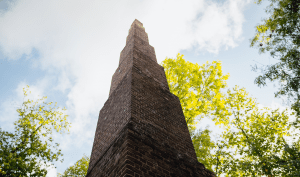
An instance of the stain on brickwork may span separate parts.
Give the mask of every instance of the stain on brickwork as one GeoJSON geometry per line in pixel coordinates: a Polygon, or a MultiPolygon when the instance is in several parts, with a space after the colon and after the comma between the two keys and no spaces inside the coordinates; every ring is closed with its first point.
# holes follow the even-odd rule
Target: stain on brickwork
{"type": "Polygon", "coordinates": [[[135,20],[131,26],[128,36],[126,40],[126,45],[120,55],[119,67],[117,69],[112,78],[111,87],[109,97],[100,112],[93,145],[87,177],[103,176],[116,177],[130,176],[134,177],[145,176],[164,176],[171,177],[176,176],[207,177],[211,177],[215,176],[213,172],[205,169],[204,165],[198,162],[178,97],[170,93],[163,67],[157,64],[154,48],[148,44],[148,37],[141,22],[135,20]]]}

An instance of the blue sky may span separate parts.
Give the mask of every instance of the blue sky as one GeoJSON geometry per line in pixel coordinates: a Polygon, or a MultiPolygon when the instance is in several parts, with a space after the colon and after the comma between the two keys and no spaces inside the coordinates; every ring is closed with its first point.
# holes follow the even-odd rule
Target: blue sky
{"type": "MultiPolygon", "coordinates": [[[[118,65],[120,53],[124,46],[131,23],[136,19],[142,22],[148,35],[150,44],[155,48],[158,64],[167,57],[175,58],[178,52],[183,54],[185,59],[194,63],[202,64],[208,61],[221,60],[224,73],[230,73],[228,84],[229,88],[236,86],[245,87],[249,94],[256,98],[261,105],[271,107],[284,107],[281,100],[274,98],[274,92],[278,89],[271,83],[266,87],[260,88],[254,84],[254,80],[258,73],[251,71],[251,65],[266,65],[276,62],[268,53],[259,55],[257,48],[250,48],[249,39],[254,37],[256,25],[260,24],[262,19],[268,17],[264,10],[270,4],[267,0],[260,5],[254,4],[252,0],[188,0],[184,1],[174,0],[125,0],[121,1],[113,0],[92,1],[68,0],[63,1],[55,0],[50,1],[30,0],[0,0],[0,121],[0,127],[8,131],[12,131],[14,121],[18,118],[15,110],[23,103],[22,88],[29,84],[32,93],[29,97],[35,99],[39,96],[48,96],[47,101],[58,102],[58,106],[67,108],[67,113],[72,126],[68,135],[55,135],[55,139],[60,143],[64,157],[64,163],[56,162],[57,172],[62,172],[85,154],[90,156],[96,126],[98,113],[108,97],[111,78],[118,65]]],[[[208,125],[215,133],[220,132],[209,119],[204,119],[198,127],[203,128],[208,125]]],[[[56,169],[49,169],[49,176],[55,176],[56,169]]]]}

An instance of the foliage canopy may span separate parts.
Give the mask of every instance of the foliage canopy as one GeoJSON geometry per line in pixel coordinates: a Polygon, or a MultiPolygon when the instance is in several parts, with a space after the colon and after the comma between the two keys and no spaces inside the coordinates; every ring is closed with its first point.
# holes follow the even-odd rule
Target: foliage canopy
{"type": "Polygon", "coordinates": [[[207,63],[202,65],[194,64],[183,59],[183,55],[178,54],[176,59],[167,58],[160,64],[164,67],[166,76],[168,81],[169,88],[171,93],[175,94],[180,100],[184,115],[190,131],[195,130],[195,126],[202,116],[210,114],[224,116],[227,114],[224,104],[225,103],[224,96],[220,90],[227,86],[226,80],[229,78],[229,74],[223,75],[221,67],[221,61],[215,61],[211,63],[207,63]]]}
{"type": "Polygon", "coordinates": [[[201,66],[189,62],[184,60],[182,55],[178,54],[176,59],[172,59],[166,58],[162,63],[165,69],[166,75],[169,85],[170,91],[174,94],[179,97],[190,132],[197,157],[199,162],[203,163],[207,169],[214,171],[217,175],[224,174],[231,176],[252,176],[269,175],[292,176],[299,173],[299,145],[299,139],[294,143],[293,148],[287,150],[288,144],[285,140],[285,137],[290,136],[289,131],[293,124],[289,123],[289,115],[288,111],[271,110],[270,108],[259,108],[258,104],[254,98],[250,97],[244,88],[235,87],[224,92],[228,75],[223,75],[220,62],[207,63],[201,66]],[[222,126],[224,130],[219,141],[215,141],[211,139],[209,130],[199,131],[195,131],[195,125],[205,116],[212,118],[216,125],[222,126]]]}
{"type": "MultiPolygon", "coordinates": [[[[300,4],[300,0],[269,0],[272,2],[265,11],[271,15],[269,18],[265,19],[263,24],[256,26],[256,35],[251,41],[250,48],[255,46],[259,49],[259,53],[263,53],[269,50],[272,57],[278,60],[278,62],[272,65],[268,65],[260,68],[263,74],[259,75],[255,80],[255,83],[260,86],[265,86],[268,80],[273,82],[278,80],[280,88],[275,94],[276,97],[281,96],[287,96],[288,100],[293,102],[291,108],[296,111],[297,115],[300,116],[300,54],[299,50],[300,40],[300,28],[299,24],[300,18],[300,13],[299,8],[300,4]]],[[[259,67],[255,66],[252,68],[256,71],[259,67]]],[[[263,0],[258,0],[259,5],[263,0]]]]}
{"type": "Polygon", "coordinates": [[[86,176],[89,164],[90,158],[85,155],[73,165],[69,167],[65,170],[63,174],[58,173],[58,177],[66,177],[73,176],[80,177],[84,177],[86,176]]]}
{"type": "MultiPolygon", "coordinates": [[[[14,133],[0,130],[0,171],[2,176],[46,176],[47,170],[40,166],[49,167],[49,162],[58,161],[60,156],[62,156],[58,143],[54,143],[53,136],[52,137],[53,130],[61,134],[69,130],[70,124],[67,120],[67,115],[64,115],[55,104],[53,109],[49,106],[53,103],[45,103],[47,102],[39,103],[48,97],[43,97],[35,102],[31,100],[24,101],[21,108],[17,109],[20,118],[14,123],[15,127],[14,133]]],[[[23,89],[25,99],[27,96],[29,85],[28,87],[23,89]]],[[[66,110],[64,107],[63,111],[66,110]]]]}

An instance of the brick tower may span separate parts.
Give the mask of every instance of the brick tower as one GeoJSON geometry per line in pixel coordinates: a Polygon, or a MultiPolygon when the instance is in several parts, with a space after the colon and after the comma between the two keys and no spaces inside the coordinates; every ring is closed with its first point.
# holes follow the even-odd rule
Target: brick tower
{"type": "Polygon", "coordinates": [[[203,164],[198,162],[196,156],[179,99],[174,94],[170,93],[163,67],[157,63],[155,52],[153,47],[149,45],[148,38],[142,23],[136,19],[132,24],[127,37],[125,46],[120,55],[119,65],[112,78],[110,91],[108,99],[100,111],[93,146],[88,170],[87,177],[117,177],[130,176],[134,177],[139,176],[157,176],[204,177],[215,177],[214,173],[206,169],[203,164]]]}

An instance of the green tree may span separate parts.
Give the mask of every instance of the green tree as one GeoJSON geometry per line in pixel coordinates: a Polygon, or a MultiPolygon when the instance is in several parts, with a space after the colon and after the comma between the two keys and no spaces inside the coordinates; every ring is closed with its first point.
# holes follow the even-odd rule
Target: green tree
{"type": "Polygon", "coordinates": [[[236,87],[223,92],[226,87],[226,82],[228,75],[223,75],[220,62],[207,63],[201,66],[188,62],[183,59],[183,55],[178,54],[176,59],[171,59],[167,58],[161,63],[165,69],[170,91],[174,94],[179,97],[190,132],[198,161],[204,164],[206,168],[215,172],[218,177],[221,173],[230,176],[249,176],[272,175],[279,174],[281,175],[298,174],[296,156],[299,151],[296,146],[293,146],[293,152],[289,153],[286,149],[287,144],[284,139],[284,136],[289,136],[288,131],[291,126],[288,122],[290,115],[285,111],[281,112],[267,108],[263,108],[259,109],[256,100],[248,95],[244,88],[240,89],[236,87]],[[218,125],[223,126],[224,131],[218,143],[211,140],[209,130],[199,131],[195,131],[195,125],[205,116],[210,117],[218,125]],[[294,154],[294,160],[290,158],[291,153],[294,154]],[[288,173],[286,169],[294,168],[288,173]]]}
{"type": "MultiPolygon", "coordinates": [[[[294,151],[289,153],[286,148],[288,146],[285,140],[285,137],[291,136],[290,131],[292,124],[289,123],[289,118],[290,114],[285,110],[280,112],[279,110],[272,110],[266,107],[260,109],[256,100],[248,96],[248,94],[245,90],[236,87],[233,89],[228,91],[228,100],[232,100],[225,105],[227,105],[232,116],[228,117],[225,119],[216,119],[216,123],[226,127],[222,135],[223,143],[227,150],[230,150],[231,157],[224,156],[220,166],[220,172],[230,176],[260,176],[264,175],[275,176],[294,176],[299,173],[300,175],[299,160],[297,154],[293,154],[293,163],[290,157],[291,153],[299,152],[300,150],[298,147],[294,147],[294,151]]],[[[299,138],[297,143],[299,143],[299,138]]]]}
{"type": "Polygon", "coordinates": [[[205,131],[198,130],[200,131],[195,132],[195,134],[191,136],[194,138],[192,140],[193,144],[196,154],[198,161],[205,165],[205,168],[211,171],[214,171],[212,167],[214,163],[211,161],[215,158],[213,153],[210,151],[215,148],[216,148],[216,144],[211,139],[210,135],[211,131],[207,129],[203,130],[205,131]]]}
{"type": "Polygon", "coordinates": [[[221,63],[220,61],[214,61],[211,63],[207,63],[202,65],[194,64],[183,59],[183,55],[178,54],[176,59],[166,58],[161,64],[164,68],[170,91],[170,92],[174,94],[179,98],[188,127],[191,132],[195,130],[195,126],[203,116],[211,115],[226,116],[227,112],[224,106],[225,101],[224,98],[224,94],[220,91],[227,86],[226,80],[229,78],[229,74],[224,75],[222,72],[221,63]]]}
{"type": "MultiPolygon", "coordinates": [[[[300,0],[271,0],[271,4],[266,10],[266,12],[272,15],[269,18],[265,19],[263,24],[256,26],[256,34],[251,43],[251,47],[255,46],[259,48],[259,52],[262,53],[269,51],[273,58],[278,59],[277,63],[260,68],[262,70],[263,74],[259,76],[255,79],[255,83],[261,86],[265,86],[267,81],[279,81],[280,89],[275,93],[275,97],[286,96],[292,103],[291,108],[295,111],[297,118],[293,125],[295,128],[300,128],[299,122],[300,110],[300,63],[299,46],[300,42],[299,11],[300,0]],[[277,7],[273,7],[276,2],[277,7]]],[[[299,149],[296,145],[292,145],[291,148],[285,148],[285,150],[289,155],[290,159],[281,159],[277,157],[274,157],[281,166],[287,166],[286,171],[288,171],[290,162],[297,163],[293,158],[295,154],[299,154],[299,149]]],[[[259,5],[263,0],[258,0],[259,5]]],[[[257,70],[257,65],[252,69],[257,70]]],[[[286,147],[290,147],[287,144],[286,147]]]]}
{"type": "MultiPolygon", "coordinates": [[[[39,103],[48,97],[43,97],[35,102],[31,100],[24,101],[21,108],[17,109],[20,118],[14,123],[15,127],[14,133],[0,130],[0,176],[46,176],[47,172],[46,169],[41,167],[42,163],[45,167],[49,167],[48,163],[59,160],[59,157],[62,156],[58,143],[54,143],[52,134],[53,130],[62,134],[66,130],[70,127],[70,125],[67,120],[67,115],[63,115],[63,112],[59,111],[59,107],[56,108],[56,102],[54,108],[49,107],[53,102],[47,103],[43,102],[43,104],[39,103]]],[[[23,89],[25,99],[26,98],[29,87],[23,89]]]]}
{"type": "MultiPolygon", "coordinates": [[[[256,26],[256,35],[251,41],[250,48],[255,46],[259,48],[259,53],[263,53],[269,50],[272,57],[278,60],[277,63],[260,68],[263,74],[258,76],[255,80],[255,83],[259,86],[265,86],[268,80],[273,82],[275,81],[279,81],[280,89],[275,93],[275,97],[283,96],[287,96],[288,100],[292,102],[291,108],[296,111],[297,115],[300,116],[300,53],[299,49],[300,41],[300,29],[299,24],[300,12],[299,10],[300,0],[270,0],[271,3],[266,10],[266,12],[272,15],[269,18],[265,19],[263,24],[256,26]],[[273,7],[276,2],[277,7],[273,7]]],[[[256,71],[259,67],[255,66],[252,68],[256,71]]],[[[258,0],[259,5],[263,0],[258,0]]]]}
{"type": "Polygon", "coordinates": [[[300,141],[296,142],[294,142],[290,147],[286,142],[284,150],[285,152],[285,158],[281,158],[276,156],[273,157],[278,166],[284,170],[287,174],[289,176],[300,176],[300,141]]]}
{"type": "Polygon", "coordinates": [[[58,173],[58,177],[84,177],[86,176],[89,164],[90,158],[85,155],[73,165],[66,169],[64,173],[62,174],[58,173]]]}

